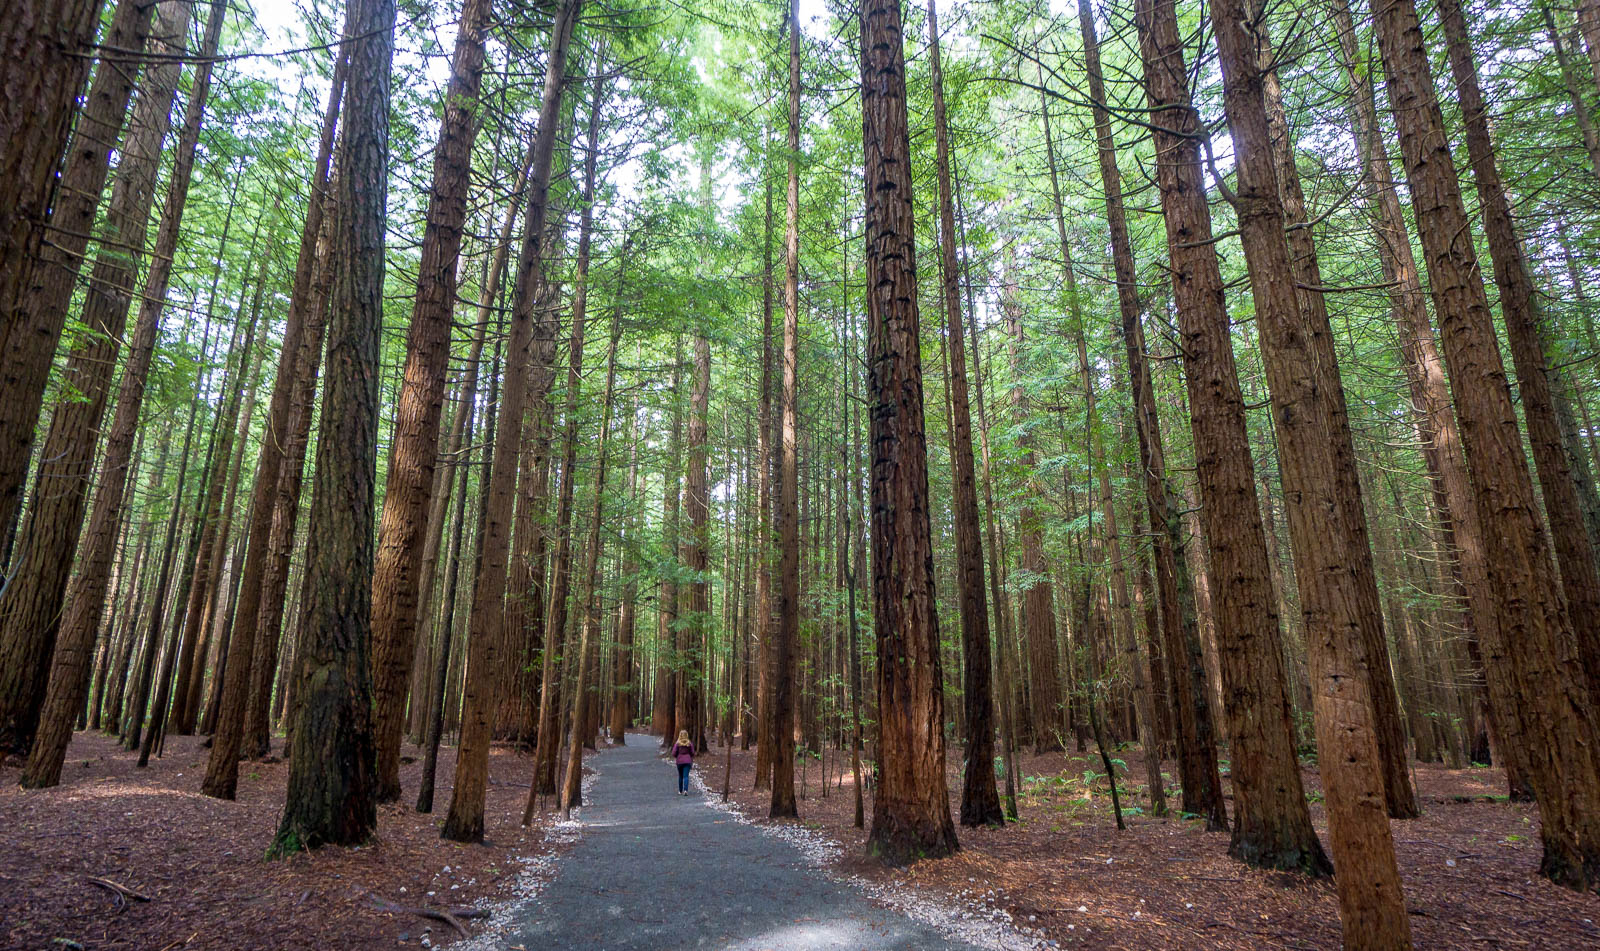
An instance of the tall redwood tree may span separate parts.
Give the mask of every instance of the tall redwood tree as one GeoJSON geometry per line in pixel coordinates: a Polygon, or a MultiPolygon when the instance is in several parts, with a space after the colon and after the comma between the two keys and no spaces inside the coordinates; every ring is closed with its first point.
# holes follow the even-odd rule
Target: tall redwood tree
{"type": "Polygon", "coordinates": [[[390,77],[396,12],[393,0],[351,0],[350,78],[344,96],[344,127],[339,149],[338,215],[332,244],[335,276],[330,311],[325,407],[321,419],[308,536],[306,597],[295,664],[296,685],[285,806],[272,849],[279,854],[330,844],[354,844],[365,840],[376,826],[376,787],[369,660],[379,392],[379,339],[382,320],[386,205],[388,192],[390,77]]]}
{"type": "Polygon", "coordinates": [[[870,482],[874,617],[877,646],[879,781],[876,785],[868,851],[889,864],[948,854],[959,848],[945,787],[943,680],[928,499],[928,480],[902,20],[899,0],[863,0],[860,11],[865,197],[866,268],[871,466],[870,482]]]}

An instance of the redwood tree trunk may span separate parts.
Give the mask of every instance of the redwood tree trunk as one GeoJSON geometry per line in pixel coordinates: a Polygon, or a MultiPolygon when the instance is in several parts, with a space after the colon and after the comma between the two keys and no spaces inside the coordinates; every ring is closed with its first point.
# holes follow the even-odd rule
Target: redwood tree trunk
{"type": "Polygon", "coordinates": [[[1600,713],[1600,577],[1558,417],[1557,396],[1548,365],[1538,300],[1523,247],[1514,225],[1509,200],[1499,172],[1489,128],[1487,107],[1478,80],[1467,23],[1459,0],[1440,0],[1437,6],[1447,40],[1450,65],[1458,89],[1467,146],[1500,301],[1500,308],[1516,371],[1519,394],[1560,573],[1561,584],[1591,695],[1591,709],[1600,713]]]}
{"type": "MultiPolygon", "coordinates": [[[[36,741],[20,783],[36,789],[57,784],[72,730],[72,724],[83,701],[82,667],[87,664],[105,611],[119,524],[123,521],[124,504],[143,399],[186,198],[211,72],[211,62],[202,61],[196,68],[159,231],[119,391],[115,416],[106,443],[100,483],[84,538],[79,570],[64,601],[65,610],[36,741]]],[[[219,38],[226,4],[214,1],[200,55],[213,55],[219,38]]]]}
{"type": "MultiPolygon", "coordinates": [[[[702,333],[696,333],[693,342],[694,368],[691,391],[684,501],[684,513],[688,521],[689,535],[686,545],[684,563],[694,575],[688,584],[687,613],[684,635],[691,646],[689,657],[696,671],[687,684],[689,719],[692,740],[700,752],[707,748],[705,733],[711,684],[704,676],[702,661],[707,660],[703,647],[710,624],[710,586],[707,574],[709,566],[708,421],[711,380],[710,340],[702,333]]],[[[708,173],[705,179],[709,195],[708,173]]]]}
{"type": "Polygon", "coordinates": [[[772,592],[772,559],[774,519],[774,458],[772,408],[773,320],[774,298],[772,238],[773,228],[773,190],[771,168],[769,162],[764,165],[766,171],[764,189],[765,204],[763,258],[763,304],[760,389],[758,407],[757,456],[753,463],[756,470],[754,482],[757,508],[755,552],[756,570],[755,594],[756,620],[756,741],[754,790],[770,789],[773,740],[771,696],[774,678],[773,670],[776,630],[772,592]]]}
{"type": "Polygon", "coordinates": [[[217,711],[212,746],[202,792],[216,798],[234,800],[237,786],[237,767],[250,689],[265,560],[291,399],[295,381],[296,364],[307,330],[313,273],[319,248],[323,241],[329,167],[349,54],[342,45],[336,60],[311,183],[311,195],[303,228],[279,362],[256,468],[240,588],[234,600],[228,644],[213,696],[217,711]]]}
{"type": "Polygon", "coordinates": [[[543,283],[544,270],[541,249],[549,205],[550,176],[564,85],[569,38],[583,0],[563,0],[554,18],[529,182],[527,223],[521,253],[507,348],[505,383],[491,464],[486,482],[487,511],[469,621],[466,682],[456,772],[450,808],[440,835],[456,841],[481,841],[483,833],[491,721],[494,709],[493,685],[498,677],[498,642],[503,615],[522,417],[527,405],[528,376],[522,363],[531,341],[533,295],[543,283]]]}
{"type": "Polygon", "coordinates": [[[860,13],[865,191],[866,280],[869,323],[868,344],[874,609],[878,664],[878,739],[880,770],[867,849],[886,863],[900,864],[913,858],[945,856],[959,848],[946,793],[942,662],[936,608],[928,485],[903,38],[899,0],[863,0],[860,13]]]}
{"type": "Polygon", "coordinates": [[[1410,929],[1385,804],[1385,778],[1371,693],[1379,679],[1350,674],[1388,661],[1371,654],[1368,644],[1384,635],[1364,629],[1370,624],[1363,590],[1371,572],[1370,556],[1357,529],[1360,499],[1340,476],[1339,441],[1337,364],[1324,362],[1312,338],[1325,330],[1303,312],[1296,278],[1314,270],[1314,263],[1304,262],[1298,276],[1291,258],[1255,39],[1243,0],[1210,0],[1223,76],[1226,114],[1236,153],[1237,194],[1234,203],[1248,268],[1262,356],[1271,396],[1284,494],[1305,622],[1319,760],[1331,766],[1322,772],[1346,949],[1394,949],[1410,947],[1410,929]],[[1358,565],[1366,558],[1366,577],[1358,565]]]}
{"type": "Polygon", "coordinates": [[[779,540],[778,600],[773,665],[771,744],[773,749],[770,818],[794,818],[798,816],[794,787],[795,757],[795,669],[799,647],[800,575],[798,483],[798,401],[797,382],[799,331],[799,249],[798,226],[799,202],[798,167],[801,57],[797,0],[790,0],[788,24],[789,46],[784,312],[781,370],[779,456],[775,518],[779,540]]]}
{"type": "MultiPolygon", "coordinates": [[[[0,325],[0,354],[10,353],[10,318],[29,271],[43,249],[56,190],[56,172],[77,112],[76,101],[92,58],[84,55],[94,41],[104,0],[20,0],[9,5],[0,28],[0,209],[5,209],[0,220],[0,313],[7,317],[0,325]]],[[[0,525],[10,525],[30,456],[27,446],[0,440],[0,525]]],[[[11,389],[12,376],[3,376],[5,403],[23,395],[11,389]]],[[[4,437],[9,439],[21,417],[5,421],[4,437]]],[[[31,441],[34,422],[27,419],[25,438],[31,441]]]]}
{"type": "MultiPolygon", "coordinates": [[[[1478,638],[1498,639],[1494,605],[1491,596],[1480,527],[1444,367],[1438,348],[1387,152],[1381,138],[1372,87],[1346,0],[1333,0],[1332,11],[1340,46],[1341,65],[1348,85],[1353,131],[1372,193],[1368,199],[1383,274],[1389,289],[1390,310],[1400,337],[1411,400],[1424,441],[1424,459],[1433,482],[1436,505],[1447,544],[1456,553],[1452,569],[1466,607],[1463,617],[1470,652],[1476,656],[1478,638]]],[[[1523,747],[1519,741],[1507,742],[1499,766],[1506,770],[1513,796],[1527,799],[1523,747]]],[[[1504,677],[1504,668],[1498,665],[1492,670],[1479,670],[1477,677],[1504,677]]],[[[1485,687],[1479,681],[1474,692],[1483,693],[1485,687]]]]}
{"type": "MultiPolygon", "coordinates": [[[[93,470],[94,435],[103,412],[127,306],[119,314],[98,307],[100,320],[113,319],[116,325],[96,327],[110,337],[93,334],[70,355],[66,376],[90,398],[64,402],[52,419],[39,482],[52,490],[38,495],[19,533],[13,571],[0,595],[0,751],[26,752],[31,745],[47,684],[62,598],[80,529],[85,496],[93,470]]],[[[120,136],[136,72],[125,64],[102,62],[93,82],[64,168],[51,216],[52,238],[43,244],[26,281],[4,315],[5,347],[0,363],[0,514],[10,518],[31,453],[41,402],[96,217],[112,146],[120,141],[135,166],[147,165],[152,183],[161,136],[152,145],[135,126],[120,136]]],[[[137,53],[144,49],[155,5],[145,0],[119,0],[105,44],[137,53]]],[[[119,186],[124,224],[135,190],[119,186]]],[[[107,227],[114,232],[118,224],[108,209],[107,227]]],[[[150,99],[162,98],[157,87],[150,99]]]]}
{"type": "Polygon", "coordinates": [[[434,158],[433,180],[421,252],[416,299],[407,338],[407,358],[395,421],[395,442],[386,485],[372,589],[374,712],[379,802],[396,801],[400,796],[399,755],[416,628],[422,557],[437,454],[440,418],[447,374],[456,290],[456,275],[465,221],[472,147],[480,124],[476,118],[491,0],[463,0],[443,119],[434,158]]]}
{"type": "MultiPolygon", "coordinates": [[[[1195,131],[1200,125],[1189,97],[1186,66],[1172,0],[1138,0],[1137,11],[1148,102],[1157,120],[1153,133],[1176,307],[1178,313],[1205,534],[1210,548],[1210,571],[1217,582],[1213,600],[1232,759],[1235,819],[1230,854],[1249,864],[1327,874],[1331,869],[1309,820],[1291,726],[1279,627],[1237,369],[1234,362],[1224,290],[1214,246],[1195,131]]],[[[1184,644],[1193,691],[1205,690],[1203,659],[1198,643],[1184,644]]],[[[1226,823],[1219,797],[1203,800],[1214,828],[1226,823]]],[[[1174,678],[1184,665],[1182,654],[1173,653],[1174,678]]]]}
{"type": "Polygon", "coordinates": [[[1591,68],[1592,75],[1596,86],[1600,88],[1600,0],[1578,0],[1575,4],[1577,23],[1581,32],[1591,68]]]}
{"type": "Polygon", "coordinates": [[[952,458],[952,500],[959,607],[962,633],[964,726],[966,745],[959,823],[966,826],[1001,825],[1004,819],[994,776],[995,730],[988,620],[981,549],[962,312],[956,258],[957,239],[951,183],[949,147],[935,0],[928,0],[928,26],[936,143],[942,288],[949,348],[952,458]]]}
{"type": "Polygon", "coordinates": [[[1471,228],[1455,173],[1421,29],[1412,0],[1372,4],[1375,27],[1436,310],[1481,525],[1499,626],[1497,643],[1480,631],[1486,666],[1506,664],[1510,683],[1488,682],[1501,722],[1514,720],[1528,755],[1528,778],[1539,806],[1544,852],[1540,872],[1559,884],[1586,891],[1600,887],[1600,764],[1590,696],[1562,655],[1575,636],[1541,526],[1487,297],[1471,241],[1471,228]]]}
{"type": "MultiPolygon", "coordinates": [[[[99,25],[101,0],[26,0],[8,5],[0,34],[0,210],[0,363],[0,526],[9,526],[19,503],[54,354],[63,330],[73,289],[105,183],[110,151],[119,140],[136,72],[125,63],[100,62],[81,111],[75,107],[90,60],[84,54],[99,25]],[[58,181],[56,172],[76,116],[76,128],[58,181]]],[[[100,44],[137,56],[143,49],[155,4],[146,0],[118,0],[100,44]]],[[[10,657],[2,667],[22,676],[32,673],[10,657]]],[[[0,704],[12,689],[0,681],[0,704]]],[[[8,731],[9,712],[2,714],[0,732],[8,731]]]]}
{"type": "MultiPolygon", "coordinates": [[[[711,628],[709,568],[709,509],[708,432],[711,388],[711,343],[705,332],[707,314],[701,313],[693,338],[693,376],[691,385],[684,501],[684,512],[689,524],[689,534],[683,549],[683,562],[694,573],[687,587],[687,609],[683,635],[690,647],[687,661],[694,671],[687,681],[685,694],[691,740],[700,752],[709,748],[706,734],[713,688],[709,673],[711,654],[707,643],[711,628]]],[[[700,187],[701,214],[714,220],[712,185],[713,147],[701,148],[700,187]]]]}
{"type": "Polygon", "coordinates": [[[279,854],[331,844],[354,844],[364,841],[376,826],[376,779],[373,748],[371,675],[369,666],[379,386],[379,341],[383,307],[384,247],[388,165],[390,77],[396,11],[393,0],[352,0],[350,67],[340,148],[338,212],[332,260],[335,277],[330,309],[326,406],[340,409],[321,416],[308,536],[306,593],[295,660],[296,689],[292,720],[286,802],[272,850],[279,854]]]}
{"type": "Polygon", "coordinates": [[[1348,562],[1355,576],[1356,607],[1367,671],[1387,807],[1390,818],[1412,819],[1421,814],[1410,776],[1405,732],[1389,653],[1367,525],[1362,489],[1330,321],[1321,288],[1324,284],[1294,156],[1294,146],[1274,64],[1273,45],[1261,22],[1252,27],[1275,169],[1281,199],[1297,299],[1310,357],[1325,382],[1317,388],[1332,427],[1332,472],[1348,512],[1348,562]]]}

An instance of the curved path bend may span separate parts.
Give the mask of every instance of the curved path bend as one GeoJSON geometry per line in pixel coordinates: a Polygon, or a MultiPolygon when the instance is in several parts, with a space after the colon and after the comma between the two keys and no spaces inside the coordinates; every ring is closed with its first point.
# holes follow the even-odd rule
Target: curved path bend
{"type": "Polygon", "coordinates": [[[676,768],[659,758],[655,737],[629,734],[626,745],[598,753],[588,760],[597,773],[583,811],[584,836],[560,862],[555,878],[518,915],[501,947],[619,951],[668,951],[672,949],[734,949],[741,951],[890,951],[958,951],[972,946],[954,943],[930,927],[874,904],[848,887],[824,876],[794,847],[710,807],[698,792],[676,796],[676,768]]]}

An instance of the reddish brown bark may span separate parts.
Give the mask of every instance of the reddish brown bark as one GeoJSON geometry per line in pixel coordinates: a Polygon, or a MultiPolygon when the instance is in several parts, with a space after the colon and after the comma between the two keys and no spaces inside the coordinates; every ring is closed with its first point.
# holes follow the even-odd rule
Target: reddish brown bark
{"type": "Polygon", "coordinates": [[[1469,237],[1472,232],[1455,172],[1416,8],[1411,0],[1373,4],[1373,15],[1419,234],[1426,259],[1467,461],[1471,472],[1499,625],[1498,644],[1480,632],[1486,666],[1504,663],[1510,672],[1509,685],[1490,677],[1489,687],[1502,722],[1515,719],[1528,754],[1528,777],[1541,812],[1542,873],[1560,885],[1587,890],[1600,887],[1600,765],[1589,695],[1578,680],[1578,666],[1569,655],[1574,635],[1541,525],[1483,281],[1469,237]]]}
{"type": "Polygon", "coordinates": [[[365,840],[376,825],[377,787],[373,747],[370,648],[379,385],[389,138],[390,74],[396,12],[393,0],[351,0],[350,77],[345,96],[332,260],[335,277],[329,308],[326,405],[341,410],[321,414],[308,532],[306,588],[295,660],[296,678],[285,807],[271,851],[280,854],[331,844],[355,844],[365,840]]]}
{"type": "MultiPolygon", "coordinates": [[[[0,33],[0,159],[0,208],[5,209],[0,237],[0,312],[9,315],[21,282],[42,248],[55,189],[54,174],[66,148],[79,93],[92,59],[84,54],[94,41],[104,0],[21,0],[8,6],[0,33]]],[[[5,505],[0,506],[0,525],[9,523],[28,457],[24,450],[4,490],[5,505]]],[[[4,334],[11,328],[9,321],[0,326],[0,352],[5,352],[4,334]]],[[[13,449],[5,444],[8,469],[13,449]]]]}
{"type": "Polygon", "coordinates": [[[392,459],[387,479],[372,586],[372,620],[378,798],[383,803],[400,798],[399,753],[417,622],[417,608],[427,516],[432,491],[456,293],[456,275],[466,215],[472,147],[480,124],[477,120],[486,31],[491,9],[490,0],[463,0],[443,118],[434,157],[433,182],[426,216],[416,294],[407,340],[407,358],[396,416],[392,459]]]}
{"type": "Polygon", "coordinates": [[[1584,513],[1558,415],[1556,390],[1548,363],[1537,294],[1499,170],[1489,126],[1487,107],[1478,79],[1467,22],[1459,0],[1440,0],[1437,7],[1447,41],[1448,56],[1459,97],[1465,136],[1506,331],[1516,371],[1519,396],[1559,569],[1561,584],[1591,696],[1592,709],[1600,712],[1600,574],[1585,524],[1584,513]]]}
{"type": "MultiPolygon", "coordinates": [[[[1330,869],[1308,817],[1291,728],[1280,637],[1237,369],[1234,362],[1224,290],[1214,246],[1197,141],[1198,117],[1189,98],[1186,65],[1172,0],[1138,0],[1137,9],[1148,102],[1157,120],[1154,135],[1175,302],[1177,307],[1205,533],[1208,542],[1219,657],[1233,765],[1235,824],[1229,853],[1249,864],[1326,874],[1330,869]]],[[[1195,689],[1203,689],[1203,656],[1191,644],[1187,661],[1195,689]]],[[[1220,799],[1212,803],[1212,822],[1225,823],[1220,799]]]]}
{"type": "Polygon", "coordinates": [[[899,0],[864,0],[860,11],[865,193],[866,280],[869,323],[868,340],[874,614],[878,664],[878,749],[881,775],[876,790],[868,851],[889,864],[947,854],[959,848],[946,794],[942,659],[939,642],[928,498],[928,469],[925,433],[903,36],[899,0]]]}
{"type": "MultiPolygon", "coordinates": [[[[0,29],[0,395],[0,526],[10,526],[19,503],[53,355],[65,323],[65,301],[35,322],[35,265],[75,268],[86,244],[77,235],[87,235],[104,184],[108,151],[118,138],[134,70],[100,68],[89,91],[66,166],[58,183],[56,175],[79,109],[74,108],[92,59],[85,54],[96,38],[103,0],[23,0],[8,4],[0,29]],[[63,259],[45,237],[53,228],[67,232],[57,237],[77,252],[63,259]]],[[[154,4],[119,0],[103,42],[110,46],[139,50],[154,4]]]]}
{"type": "MultiPolygon", "coordinates": [[[[1256,43],[1244,0],[1210,0],[1223,78],[1227,122],[1235,147],[1237,194],[1233,199],[1249,274],[1261,352],[1271,397],[1285,501],[1304,617],[1319,757],[1332,844],[1345,948],[1396,949],[1410,947],[1410,930],[1385,804],[1385,778],[1372,695],[1383,680],[1361,676],[1362,665],[1387,668],[1387,657],[1374,657],[1369,645],[1382,639],[1381,618],[1370,618],[1364,590],[1371,572],[1370,554],[1358,529],[1360,496],[1338,471],[1353,459],[1341,459],[1337,368],[1312,340],[1327,327],[1305,312],[1297,278],[1314,272],[1314,260],[1295,265],[1285,235],[1285,216],[1256,43]]],[[[1315,255],[1308,244],[1296,250],[1315,255]]]]}
{"type": "Polygon", "coordinates": [[[795,761],[795,669],[799,645],[800,573],[798,485],[798,455],[799,239],[798,235],[799,191],[798,167],[801,57],[797,0],[790,0],[788,22],[789,44],[784,303],[778,431],[779,464],[776,469],[775,527],[778,537],[778,591],[771,697],[772,794],[769,811],[770,818],[794,818],[798,816],[794,785],[795,761]]]}
{"type": "MultiPolygon", "coordinates": [[[[1346,0],[1333,0],[1332,13],[1340,45],[1341,64],[1348,86],[1352,127],[1371,192],[1367,199],[1385,282],[1389,287],[1390,310],[1400,338],[1410,398],[1424,440],[1424,461],[1430,473],[1436,509],[1447,545],[1455,556],[1451,566],[1465,609],[1461,619],[1474,654],[1478,638],[1498,639],[1480,527],[1444,367],[1438,348],[1387,152],[1383,145],[1372,87],[1346,0]]],[[[1506,770],[1513,794],[1526,799],[1522,744],[1507,743],[1500,765],[1506,770]]],[[[1503,677],[1503,667],[1497,664],[1493,670],[1477,672],[1476,693],[1484,693],[1483,676],[1503,677]]]]}
{"type": "MultiPolygon", "coordinates": [[[[43,395],[90,238],[107,176],[110,149],[119,142],[136,72],[123,64],[102,62],[93,80],[61,177],[50,220],[51,239],[39,245],[39,254],[11,299],[1,299],[5,349],[0,356],[0,472],[0,513],[10,518],[31,453],[43,395]]],[[[24,752],[30,747],[47,684],[61,598],[81,523],[81,511],[93,464],[78,458],[55,458],[77,444],[104,412],[105,385],[97,401],[64,403],[65,418],[52,420],[51,429],[59,432],[51,453],[43,456],[44,487],[62,479],[62,491],[41,493],[20,533],[12,575],[0,597],[0,750],[24,752]]],[[[139,52],[144,48],[156,4],[142,0],[119,0],[105,40],[108,46],[139,52]]],[[[112,341],[89,341],[69,365],[69,377],[89,376],[84,383],[109,375],[112,365],[85,362],[121,337],[120,321],[112,341]]],[[[136,130],[130,130],[126,142],[134,144],[136,130]]]]}
{"type": "Polygon", "coordinates": [[[549,188],[571,33],[583,0],[563,0],[552,23],[542,100],[529,177],[527,223],[522,245],[507,348],[507,366],[498,427],[486,486],[487,500],[480,556],[469,621],[466,676],[456,774],[449,814],[440,835],[456,841],[480,841],[483,835],[489,744],[499,659],[497,647],[503,621],[510,539],[523,413],[527,410],[528,376],[522,363],[532,338],[533,296],[543,283],[544,263],[541,253],[549,205],[549,188]]]}
{"type": "Polygon", "coordinates": [[[1595,86],[1600,87],[1600,0],[1578,0],[1575,6],[1577,23],[1581,32],[1588,57],[1595,86]]]}
{"type": "Polygon", "coordinates": [[[773,741],[771,698],[776,630],[771,584],[772,580],[774,467],[776,448],[772,440],[773,328],[774,295],[772,238],[773,232],[773,187],[770,162],[764,177],[765,214],[764,227],[763,307],[760,384],[756,458],[753,462],[757,511],[755,551],[756,665],[756,713],[755,717],[757,746],[753,789],[770,789],[773,741]]]}
{"type": "Polygon", "coordinates": [[[940,54],[936,0],[928,0],[928,31],[938,175],[940,269],[949,353],[950,434],[952,450],[952,499],[958,596],[962,635],[965,753],[960,823],[967,826],[1000,825],[1004,819],[994,776],[995,731],[988,619],[980,535],[966,363],[965,336],[956,254],[957,240],[950,172],[950,149],[940,54]]]}
{"type": "MultiPolygon", "coordinates": [[[[712,683],[708,675],[712,657],[707,647],[711,628],[709,566],[709,522],[708,419],[711,390],[711,351],[702,314],[693,336],[693,366],[687,434],[688,439],[683,506],[689,532],[682,547],[681,561],[692,573],[688,582],[682,636],[688,647],[684,661],[692,671],[685,679],[684,699],[691,739],[698,750],[708,750],[707,727],[712,683]]],[[[700,211],[706,218],[714,218],[712,180],[713,148],[701,148],[700,185],[700,211]]]]}
{"type": "MultiPolygon", "coordinates": [[[[99,488],[84,537],[79,569],[65,600],[65,611],[41,718],[40,731],[20,782],[34,788],[56,785],[86,684],[82,677],[106,608],[118,526],[123,520],[124,502],[143,397],[187,193],[211,70],[210,62],[201,62],[196,68],[157,240],[118,395],[116,411],[106,443],[99,488]]],[[[199,55],[212,55],[219,39],[225,4],[214,3],[199,55]]]]}
{"type": "Polygon", "coordinates": [[[1252,30],[1262,85],[1273,159],[1282,203],[1298,307],[1303,320],[1310,357],[1325,383],[1317,388],[1332,427],[1332,470],[1341,498],[1348,500],[1349,528],[1347,563],[1352,567],[1365,668],[1370,679],[1370,690],[1388,813],[1394,819],[1414,818],[1421,813],[1410,779],[1406,737],[1390,658],[1367,524],[1362,488],[1334,344],[1333,332],[1321,288],[1324,284],[1295,160],[1294,146],[1274,64],[1273,45],[1259,23],[1252,30]]]}
{"type": "Polygon", "coordinates": [[[347,54],[342,46],[336,61],[311,181],[312,187],[301,238],[281,352],[268,413],[266,431],[258,454],[240,588],[235,600],[226,653],[214,692],[217,709],[212,747],[202,791],[209,796],[232,800],[236,794],[238,761],[250,691],[262,581],[279,474],[298,357],[311,320],[316,319],[316,310],[309,308],[315,264],[324,241],[324,224],[328,195],[328,172],[347,67],[347,54]]]}
{"type": "MultiPolygon", "coordinates": [[[[691,385],[687,454],[683,506],[688,525],[688,536],[683,547],[683,563],[693,573],[687,585],[686,612],[683,636],[689,646],[688,661],[696,669],[685,685],[689,728],[697,749],[706,750],[706,701],[712,685],[704,676],[703,663],[710,661],[703,647],[710,627],[710,585],[707,573],[709,568],[708,419],[711,382],[710,340],[702,333],[696,333],[693,342],[694,369],[691,385]]],[[[709,197],[709,177],[704,178],[709,197]]]]}

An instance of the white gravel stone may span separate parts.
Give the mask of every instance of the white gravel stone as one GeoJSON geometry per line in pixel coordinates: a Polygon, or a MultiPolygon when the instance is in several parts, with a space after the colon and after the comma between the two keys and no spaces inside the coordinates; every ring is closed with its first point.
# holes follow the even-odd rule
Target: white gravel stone
{"type": "MultiPolygon", "coordinates": [[[[512,881],[509,892],[499,899],[479,906],[489,914],[483,929],[472,937],[451,945],[451,951],[503,951],[506,936],[525,908],[556,875],[559,864],[557,847],[575,844],[582,835],[581,805],[573,810],[574,819],[557,821],[547,826],[535,854],[512,858],[521,867],[512,881]]],[[[592,770],[582,780],[582,796],[586,802],[591,794],[594,780],[599,773],[592,770]]]]}
{"type": "Polygon", "coordinates": [[[738,810],[733,802],[722,803],[719,791],[707,787],[698,771],[690,779],[710,807],[727,814],[735,821],[749,825],[766,835],[785,841],[799,850],[808,862],[830,878],[861,893],[880,906],[892,908],[909,917],[930,926],[949,939],[991,951],[1016,951],[1047,948],[1056,946],[1036,930],[1017,925],[1008,911],[983,901],[956,900],[954,896],[904,884],[870,882],[858,876],[843,874],[832,866],[845,854],[842,844],[817,830],[793,823],[758,823],[738,810]]]}

